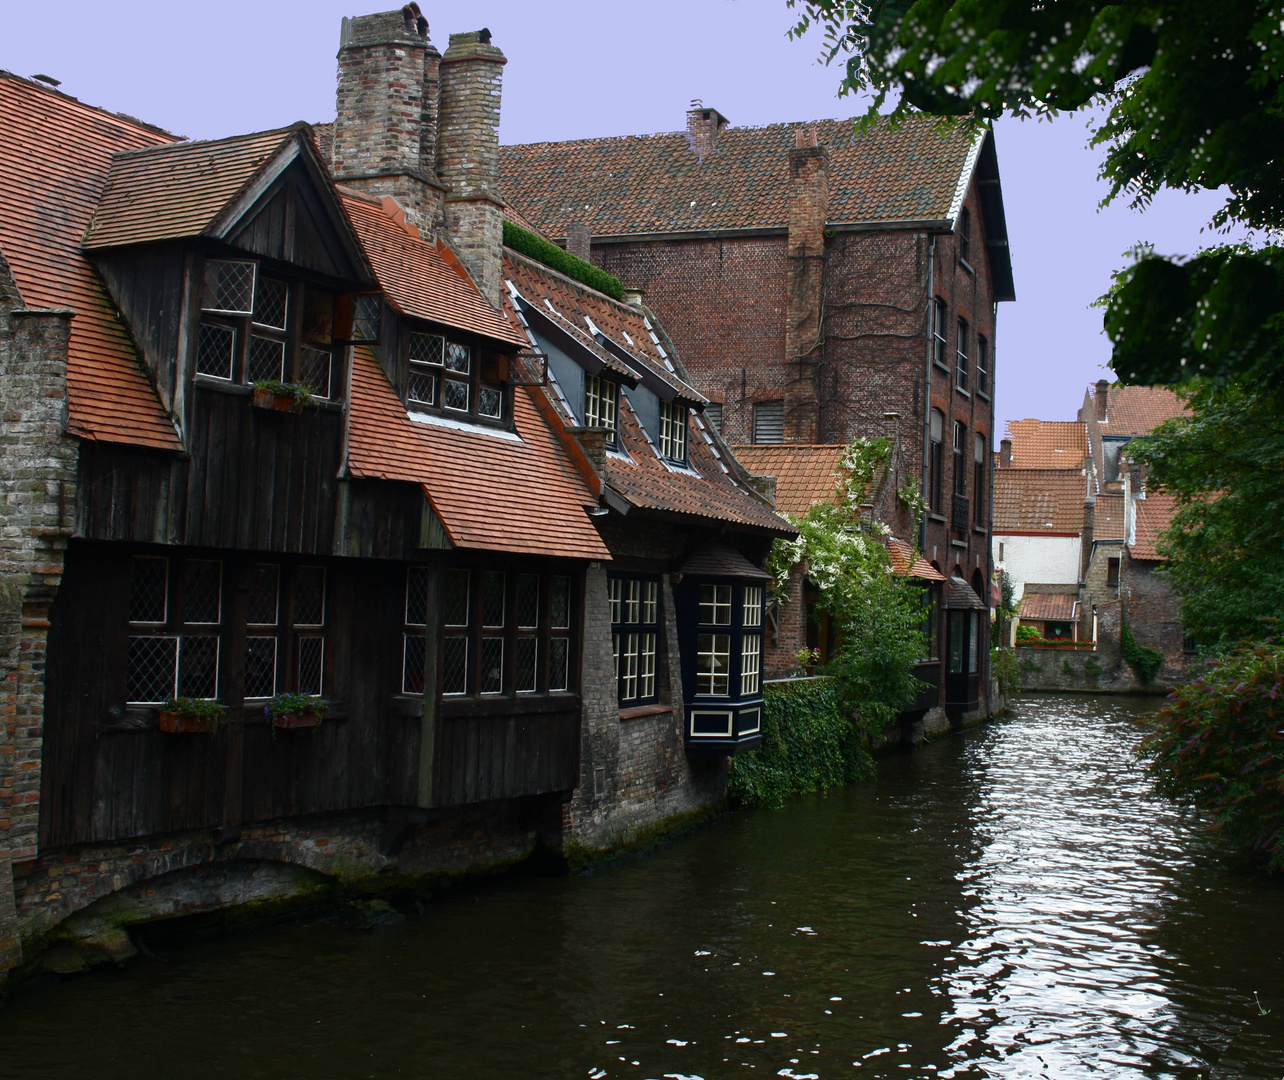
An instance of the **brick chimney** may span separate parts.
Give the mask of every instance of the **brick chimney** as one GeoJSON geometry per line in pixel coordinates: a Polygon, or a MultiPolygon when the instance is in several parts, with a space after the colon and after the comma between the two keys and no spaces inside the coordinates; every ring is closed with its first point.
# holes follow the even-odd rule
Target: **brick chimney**
{"type": "Polygon", "coordinates": [[[491,41],[490,30],[450,35],[450,45],[440,63],[440,101],[437,164],[438,175],[445,186],[444,225],[452,246],[466,265],[483,295],[498,309],[501,303],[503,202],[498,192],[500,99],[502,72],[507,58],[491,41]]]}
{"type": "Polygon", "coordinates": [[[704,107],[700,99],[693,99],[687,114],[687,134],[691,147],[700,161],[715,151],[719,134],[730,122],[715,109],[704,107]]]}
{"type": "Polygon", "coordinates": [[[428,40],[428,25],[415,2],[398,10],[349,18],[342,20],[336,119],[334,127],[332,165],[338,182],[374,195],[393,197],[425,238],[435,237],[442,215],[442,186],[434,171],[437,107],[436,78],[440,56],[428,40]]]}
{"type": "Polygon", "coordinates": [[[1107,380],[1103,379],[1096,382],[1096,391],[1094,400],[1096,411],[1096,419],[1100,422],[1105,422],[1107,418],[1109,384],[1107,380]]]}
{"type": "Polygon", "coordinates": [[[796,146],[789,151],[788,220],[785,347],[787,370],[784,410],[784,442],[811,443],[819,442],[819,374],[821,323],[825,261],[825,234],[829,197],[829,152],[819,144],[814,128],[796,132],[796,146]]]}
{"type": "Polygon", "coordinates": [[[1000,443],[1000,467],[1005,468],[1010,468],[1012,455],[1012,438],[1003,438],[1000,443]]]}
{"type": "Polygon", "coordinates": [[[569,253],[585,261],[590,261],[591,245],[591,233],[586,223],[575,221],[567,225],[566,249],[569,253]]]}

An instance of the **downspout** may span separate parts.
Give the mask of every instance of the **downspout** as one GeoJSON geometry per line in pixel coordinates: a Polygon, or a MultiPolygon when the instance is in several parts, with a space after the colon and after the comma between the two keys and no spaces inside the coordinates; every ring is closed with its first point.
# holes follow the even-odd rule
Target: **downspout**
{"type": "MultiPolygon", "coordinates": [[[[925,363],[925,374],[923,386],[922,441],[922,462],[921,491],[925,507],[930,507],[930,421],[931,413],[930,392],[932,365],[932,325],[935,314],[934,282],[935,236],[929,238],[927,294],[927,305],[925,363]]],[[[919,550],[925,552],[927,536],[927,517],[929,510],[925,509],[919,524],[919,550]]]]}

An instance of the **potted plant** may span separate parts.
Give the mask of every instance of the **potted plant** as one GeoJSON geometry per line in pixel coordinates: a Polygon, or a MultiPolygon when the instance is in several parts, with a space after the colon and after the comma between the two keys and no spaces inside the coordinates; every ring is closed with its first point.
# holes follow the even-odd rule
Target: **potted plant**
{"type": "Polygon", "coordinates": [[[310,729],[319,726],[329,706],[322,698],[306,694],[291,693],[277,695],[268,701],[264,708],[264,713],[276,729],[310,729]]]}
{"type": "Polygon", "coordinates": [[[159,729],[167,733],[214,733],[226,722],[227,708],[214,700],[177,697],[167,701],[159,710],[159,729]]]}
{"type": "Polygon", "coordinates": [[[798,664],[805,670],[808,675],[814,675],[816,666],[820,663],[821,654],[819,649],[803,648],[796,655],[798,664]]]}
{"type": "Polygon", "coordinates": [[[270,379],[257,381],[252,384],[252,406],[294,413],[301,412],[303,404],[314,404],[313,397],[306,387],[270,379]]]}

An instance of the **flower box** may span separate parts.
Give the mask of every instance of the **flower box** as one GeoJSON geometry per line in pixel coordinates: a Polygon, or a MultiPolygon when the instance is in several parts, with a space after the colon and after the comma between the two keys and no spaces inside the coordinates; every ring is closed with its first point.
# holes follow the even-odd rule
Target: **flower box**
{"type": "Polygon", "coordinates": [[[265,388],[255,387],[252,392],[251,403],[254,407],[297,414],[302,411],[303,403],[302,398],[290,393],[281,393],[265,388]]]}
{"type": "Polygon", "coordinates": [[[279,716],[272,716],[271,721],[274,728],[282,730],[304,730],[316,728],[322,722],[322,716],[318,713],[286,713],[279,716]]]}
{"type": "Polygon", "coordinates": [[[180,697],[168,701],[158,709],[158,727],[162,732],[175,734],[194,733],[214,733],[224,724],[227,714],[226,708],[213,701],[180,697]]]}

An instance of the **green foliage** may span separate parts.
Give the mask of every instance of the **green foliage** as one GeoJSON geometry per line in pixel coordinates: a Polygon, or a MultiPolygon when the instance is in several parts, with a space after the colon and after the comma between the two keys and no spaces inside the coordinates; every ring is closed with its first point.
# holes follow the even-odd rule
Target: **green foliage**
{"type": "Polygon", "coordinates": [[[620,280],[590,263],[583,260],[541,237],[506,220],[503,223],[503,241],[504,245],[593,288],[617,300],[624,300],[624,288],[620,280]]]}
{"type": "Polygon", "coordinates": [[[1103,669],[1102,665],[1095,656],[1089,656],[1084,662],[1083,670],[1085,677],[1095,680],[1099,679],[1103,669]]]}
{"type": "Polygon", "coordinates": [[[1169,421],[1145,437],[1130,441],[1128,454],[1149,467],[1148,486],[1173,494],[1179,504],[1170,529],[1158,544],[1166,563],[1158,573],[1173,585],[1181,597],[1181,617],[1184,628],[1208,649],[1224,648],[1243,639],[1261,639],[1274,632],[1275,623],[1284,613],[1284,566],[1279,557],[1284,548],[1284,402],[1276,389],[1200,383],[1185,391],[1192,416],[1169,421]]]}
{"type": "Polygon", "coordinates": [[[330,706],[321,698],[305,694],[289,693],[276,695],[264,705],[264,714],[274,719],[278,719],[287,715],[313,715],[324,716],[330,706]]]}
{"type": "Polygon", "coordinates": [[[1017,689],[1019,685],[1019,670],[1015,652],[1012,648],[996,647],[990,650],[990,667],[991,675],[998,684],[1001,692],[1005,694],[1017,689]]]}
{"type": "Polygon", "coordinates": [[[306,386],[287,383],[272,379],[256,380],[252,385],[253,389],[266,391],[277,396],[289,397],[303,404],[315,404],[315,399],[306,386]]]}
{"type": "Polygon", "coordinates": [[[1141,682],[1148,684],[1153,681],[1164,663],[1164,656],[1162,652],[1152,647],[1140,645],[1136,641],[1126,621],[1121,625],[1121,652],[1123,658],[1141,682]]]}
{"type": "Polygon", "coordinates": [[[1042,672],[1042,666],[1040,663],[1028,658],[1019,661],[1019,670],[1032,674],[1042,672]]]}
{"type": "Polygon", "coordinates": [[[863,521],[860,510],[866,491],[888,458],[890,446],[886,439],[857,439],[849,445],[840,462],[837,504],[815,504],[803,518],[794,521],[800,533],[795,540],[777,540],[767,564],[777,597],[784,603],[787,583],[794,567],[806,559],[808,577],[818,590],[818,606],[829,615],[839,643],[825,671],[835,677],[868,734],[879,733],[924,685],[911,671],[927,647],[921,630],[924,591],[908,579],[894,576],[882,538],[889,533],[885,525],[863,521]]]}
{"type": "Polygon", "coordinates": [[[1203,675],[1170,696],[1169,704],[1156,716],[1140,750],[1161,792],[1193,805],[1209,817],[1222,842],[1231,850],[1251,850],[1274,872],[1284,870],[1284,699],[1284,647],[1272,641],[1237,648],[1228,655],[1207,661],[1203,675]]]}
{"type": "Polygon", "coordinates": [[[1017,646],[1022,646],[1035,645],[1043,643],[1044,639],[1038,630],[1034,626],[1021,625],[1017,627],[1015,636],[1017,646]]]}
{"type": "Polygon", "coordinates": [[[180,696],[167,701],[160,707],[160,711],[177,713],[187,717],[211,721],[216,728],[224,723],[227,715],[227,708],[214,700],[184,697],[180,696]]]}
{"type": "Polygon", "coordinates": [[[862,743],[860,732],[843,706],[840,687],[831,679],[812,679],[768,684],[764,690],[763,741],[757,749],[732,760],[728,792],[730,798],[741,805],[779,807],[793,797],[812,792],[829,790],[874,774],[873,762],[862,743]]]}

